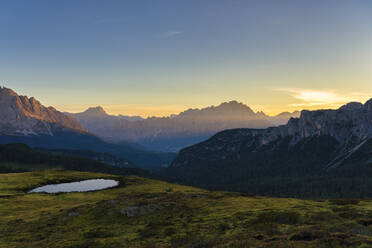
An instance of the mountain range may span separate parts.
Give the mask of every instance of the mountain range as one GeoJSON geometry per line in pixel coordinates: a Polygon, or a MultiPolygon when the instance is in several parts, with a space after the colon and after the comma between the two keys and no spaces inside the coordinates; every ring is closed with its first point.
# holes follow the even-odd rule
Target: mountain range
{"type": "MultiPolygon", "coordinates": [[[[126,142],[115,144],[105,141],[91,133],[82,125],[77,120],[58,111],[52,107],[45,107],[34,98],[19,95],[11,89],[0,87],[0,144],[15,143],[23,143],[33,147],[48,149],[56,149],[90,151],[109,154],[118,157],[118,159],[109,158],[110,160],[119,161],[126,161],[130,164],[149,169],[154,168],[158,168],[169,164],[174,156],[172,153],[163,153],[150,151],[146,149],[141,148],[137,145],[126,142]]],[[[87,155],[87,152],[81,152],[82,155],[87,155]]]]}
{"type": "Polygon", "coordinates": [[[204,187],[228,190],[247,191],[262,194],[280,196],[312,197],[325,195],[334,197],[355,196],[367,193],[366,186],[370,186],[369,179],[372,175],[372,99],[363,104],[354,102],[347,104],[336,110],[323,110],[311,111],[303,110],[299,118],[291,118],[286,125],[264,129],[236,129],[223,131],[205,141],[182,150],[167,171],[168,175],[179,181],[204,187]],[[357,184],[361,188],[354,188],[357,184]]]}
{"type": "Polygon", "coordinates": [[[11,89],[0,87],[0,144],[22,143],[39,150],[51,152],[58,155],[90,158],[119,167],[138,167],[150,170],[158,170],[163,167],[168,167],[157,174],[165,179],[207,188],[255,193],[263,195],[299,197],[357,197],[372,196],[368,189],[372,186],[372,99],[364,103],[351,102],[335,110],[302,111],[293,113],[285,112],[272,118],[261,112],[255,112],[246,105],[235,101],[228,102],[201,109],[189,109],[179,114],[161,118],[153,117],[144,119],[138,116],[115,116],[107,114],[102,107],[91,108],[82,113],[74,114],[62,113],[51,107],[45,107],[34,98],[19,95],[11,89]],[[176,150],[191,144],[195,144],[182,149],[178,153],[150,151],[148,146],[160,150],[176,150]]]}
{"type": "Polygon", "coordinates": [[[189,109],[176,115],[172,115],[168,117],[152,117],[144,119],[140,117],[118,116],[107,114],[104,109],[100,106],[88,109],[81,113],[65,113],[77,120],[92,133],[106,140],[119,143],[124,141],[137,143],[148,149],[154,150],[175,152],[182,148],[199,142],[208,138],[218,132],[226,129],[239,128],[264,128],[284,124],[292,117],[298,117],[300,112],[296,111],[292,113],[285,112],[273,117],[267,115],[262,112],[255,113],[251,108],[244,104],[236,101],[225,102],[217,106],[212,106],[200,109],[189,109]]]}

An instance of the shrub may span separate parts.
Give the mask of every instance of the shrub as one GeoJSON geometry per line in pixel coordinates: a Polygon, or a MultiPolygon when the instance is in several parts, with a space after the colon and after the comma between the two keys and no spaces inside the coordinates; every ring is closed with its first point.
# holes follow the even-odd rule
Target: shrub
{"type": "Polygon", "coordinates": [[[71,248],[93,248],[91,247],[97,248],[102,247],[102,245],[96,241],[92,240],[84,240],[77,244],[75,244],[71,246],[68,247],[71,248]]]}
{"type": "Polygon", "coordinates": [[[177,232],[178,231],[174,228],[172,227],[168,227],[170,228],[166,228],[164,231],[164,232],[166,236],[170,236],[176,234],[177,232]]]}
{"type": "Polygon", "coordinates": [[[330,203],[334,205],[355,205],[359,204],[360,200],[356,199],[333,199],[329,200],[330,203]]]}
{"type": "Polygon", "coordinates": [[[113,234],[105,230],[101,229],[97,229],[93,230],[86,232],[83,234],[84,238],[88,239],[99,238],[104,238],[113,237],[113,234]]]}
{"type": "Polygon", "coordinates": [[[160,233],[158,228],[152,227],[154,228],[151,228],[147,227],[143,229],[140,233],[140,237],[143,239],[144,239],[154,236],[158,235],[160,233]]]}
{"type": "Polygon", "coordinates": [[[285,224],[291,225],[299,223],[301,219],[301,215],[297,212],[293,211],[267,211],[261,213],[255,218],[253,222],[256,224],[260,224],[261,223],[266,224],[270,223],[285,224]]]}
{"type": "Polygon", "coordinates": [[[297,232],[290,237],[290,240],[295,241],[312,241],[318,239],[329,236],[329,235],[327,232],[319,230],[308,228],[307,229],[303,229],[297,232]]]}
{"type": "Polygon", "coordinates": [[[360,218],[364,216],[364,214],[358,211],[358,210],[351,207],[345,207],[345,206],[343,207],[335,208],[331,209],[335,212],[337,212],[340,217],[348,219],[353,219],[360,218]]]}
{"type": "Polygon", "coordinates": [[[227,223],[222,223],[220,224],[219,224],[217,228],[218,230],[218,231],[222,232],[226,232],[227,230],[231,229],[231,226],[227,223]]]}
{"type": "Polygon", "coordinates": [[[320,211],[322,212],[317,212],[311,213],[306,216],[308,220],[308,221],[312,222],[316,222],[329,221],[329,220],[337,218],[337,217],[334,213],[327,211],[320,211]]]}
{"type": "Polygon", "coordinates": [[[360,219],[359,218],[358,223],[364,226],[368,226],[372,225],[372,219],[368,218],[362,218],[364,219],[360,219]]]}

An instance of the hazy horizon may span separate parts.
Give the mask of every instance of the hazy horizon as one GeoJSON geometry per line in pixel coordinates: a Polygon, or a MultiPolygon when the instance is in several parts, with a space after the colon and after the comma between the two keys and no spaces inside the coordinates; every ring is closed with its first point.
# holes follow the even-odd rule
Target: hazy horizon
{"type": "MultiPolygon", "coordinates": [[[[348,103],[354,101],[346,101],[341,103],[323,107],[319,107],[319,105],[315,105],[310,108],[299,108],[292,110],[285,110],[275,113],[268,113],[260,109],[256,109],[252,107],[249,103],[241,102],[233,99],[225,101],[222,101],[216,104],[212,104],[203,106],[189,107],[185,106],[184,108],[179,110],[174,110],[177,112],[169,112],[168,114],[160,115],[152,115],[130,114],[135,112],[129,111],[124,113],[122,109],[117,110],[122,112],[111,112],[112,108],[111,107],[117,108],[119,106],[102,105],[96,104],[98,105],[85,105],[85,107],[80,106],[80,108],[68,109],[63,109],[57,108],[58,111],[72,113],[81,113],[91,108],[95,108],[102,107],[107,114],[116,116],[120,115],[127,116],[138,116],[143,118],[160,117],[158,118],[165,117],[169,117],[172,115],[177,115],[185,111],[192,109],[204,109],[210,107],[217,107],[223,103],[236,102],[241,103],[252,109],[255,113],[262,112],[269,116],[275,116],[282,113],[287,112],[293,113],[293,112],[305,110],[317,110],[332,109],[336,109],[348,103]]],[[[140,108],[137,106],[128,106],[127,104],[126,109],[140,108]]],[[[32,96],[25,94],[19,94],[31,98],[29,97],[33,97],[39,101],[38,97],[32,96]]],[[[372,98],[367,98],[367,95],[365,96],[366,100],[364,101],[358,101],[363,104],[368,100],[372,98]]],[[[48,107],[56,107],[54,106],[45,104],[41,101],[40,103],[48,107]]],[[[6,85],[2,87],[8,88],[14,90],[6,85]]],[[[159,110],[155,107],[151,107],[155,110],[159,110]]]]}

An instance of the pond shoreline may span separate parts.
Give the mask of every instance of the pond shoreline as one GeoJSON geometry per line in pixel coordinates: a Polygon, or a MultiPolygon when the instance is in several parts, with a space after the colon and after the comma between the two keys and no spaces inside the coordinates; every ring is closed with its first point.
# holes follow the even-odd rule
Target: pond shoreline
{"type": "Polygon", "coordinates": [[[121,180],[108,179],[100,178],[94,179],[89,179],[71,182],[62,183],[54,184],[48,184],[43,186],[37,187],[33,189],[28,191],[27,193],[44,193],[51,194],[70,193],[74,193],[90,192],[97,191],[114,188],[121,186],[122,184],[121,180]]]}

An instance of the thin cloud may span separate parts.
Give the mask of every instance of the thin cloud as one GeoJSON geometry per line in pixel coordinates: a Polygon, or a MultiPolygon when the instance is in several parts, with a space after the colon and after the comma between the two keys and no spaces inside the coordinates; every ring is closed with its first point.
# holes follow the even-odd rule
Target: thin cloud
{"type": "Polygon", "coordinates": [[[358,96],[363,96],[372,97],[372,93],[371,92],[369,93],[355,92],[350,94],[358,96]]]}
{"type": "Polygon", "coordinates": [[[166,31],[166,36],[169,37],[170,37],[182,34],[185,32],[182,31],[168,31],[167,33],[166,31]]]}
{"type": "Polygon", "coordinates": [[[308,89],[296,88],[280,88],[279,91],[287,92],[291,96],[299,102],[289,104],[289,106],[294,107],[319,106],[337,107],[348,102],[356,101],[363,102],[372,96],[372,94],[354,92],[347,95],[337,93],[334,91],[329,90],[327,91],[308,89]]]}
{"type": "Polygon", "coordinates": [[[339,105],[344,103],[335,104],[330,104],[318,103],[312,102],[314,103],[296,103],[288,104],[288,106],[293,107],[307,107],[311,106],[311,107],[315,106],[313,107],[320,106],[325,106],[325,105],[329,107],[337,107],[341,106],[339,105]]]}
{"type": "Polygon", "coordinates": [[[307,89],[281,89],[281,91],[285,91],[289,93],[292,97],[298,100],[309,103],[325,104],[343,102],[348,100],[348,97],[343,96],[333,92],[334,91],[323,91],[307,89]]]}

